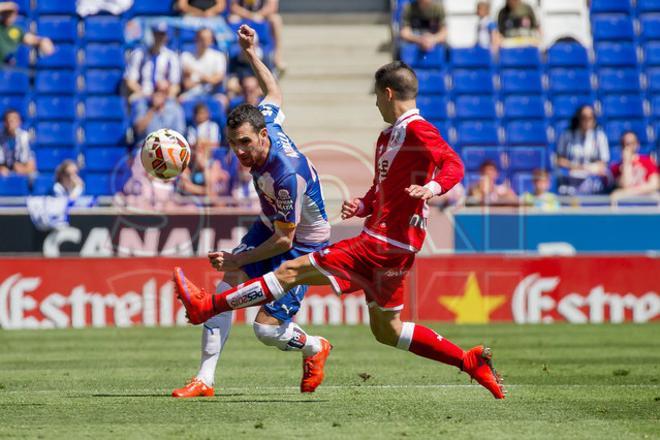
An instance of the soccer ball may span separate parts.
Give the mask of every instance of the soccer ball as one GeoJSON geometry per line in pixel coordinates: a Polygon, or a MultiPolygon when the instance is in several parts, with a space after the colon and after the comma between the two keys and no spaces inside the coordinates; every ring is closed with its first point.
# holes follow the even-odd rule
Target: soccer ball
{"type": "Polygon", "coordinates": [[[143,166],[147,173],[154,177],[165,180],[171,179],[182,173],[188,165],[191,153],[190,147],[184,136],[174,130],[165,128],[152,132],[146,137],[141,150],[141,159],[143,166]]]}

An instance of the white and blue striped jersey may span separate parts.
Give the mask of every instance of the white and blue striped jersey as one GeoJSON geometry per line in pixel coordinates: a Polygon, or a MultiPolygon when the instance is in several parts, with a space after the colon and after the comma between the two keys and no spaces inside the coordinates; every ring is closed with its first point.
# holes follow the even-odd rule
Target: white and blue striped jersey
{"type": "Polygon", "coordinates": [[[323,196],[318,174],[310,161],[297,148],[293,142],[284,132],[282,126],[285,117],[280,108],[272,103],[263,102],[258,106],[265,119],[271,145],[266,161],[262,166],[253,168],[251,172],[262,210],[261,219],[268,228],[274,231],[275,222],[296,226],[294,242],[311,245],[327,241],[330,236],[330,226],[325,209],[323,196]]]}

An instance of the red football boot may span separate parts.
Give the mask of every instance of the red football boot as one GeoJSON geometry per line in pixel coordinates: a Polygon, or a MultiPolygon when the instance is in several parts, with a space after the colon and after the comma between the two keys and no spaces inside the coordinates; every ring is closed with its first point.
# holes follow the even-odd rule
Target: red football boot
{"type": "Polygon", "coordinates": [[[323,382],[324,376],[324,366],[329,355],[333,347],[325,338],[319,338],[321,342],[321,351],[312,356],[303,358],[303,374],[300,386],[301,393],[312,393],[323,382]]]}
{"type": "Polygon", "coordinates": [[[496,371],[493,366],[492,359],[492,353],[491,349],[483,346],[477,346],[464,353],[462,370],[466,372],[480,384],[491,392],[496,399],[505,399],[505,392],[501,377],[496,371]]]}
{"type": "Polygon", "coordinates": [[[178,398],[208,397],[214,397],[214,388],[208,386],[201,380],[193,376],[189,381],[183,388],[176,389],[172,392],[172,396],[178,398]]]}
{"type": "Polygon", "coordinates": [[[202,288],[198,288],[185,277],[181,268],[175,266],[173,275],[173,279],[178,297],[183,304],[186,310],[188,319],[190,323],[195,325],[204,323],[214,315],[213,309],[212,296],[202,288]]]}

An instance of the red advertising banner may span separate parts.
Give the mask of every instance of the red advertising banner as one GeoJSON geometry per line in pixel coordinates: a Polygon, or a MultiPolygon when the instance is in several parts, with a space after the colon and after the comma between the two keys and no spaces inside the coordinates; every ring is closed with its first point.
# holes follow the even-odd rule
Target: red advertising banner
{"type": "MultiPolygon", "coordinates": [[[[660,301],[658,278],[660,259],[641,257],[538,257],[471,256],[467,257],[447,256],[418,259],[408,279],[405,319],[445,321],[466,324],[496,322],[536,323],[567,322],[575,323],[630,322],[646,322],[660,319],[660,301]]],[[[30,258],[10,259],[0,259],[0,326],[4,329],[128,326],[140,325],[151,326],[186,325],[185,314],[173,291],[171,272],[174,266],[181,265],[189,278],[212,290],[222,274],[212,270],[204,258],[122,258],[102,259],[65,258],[56,259],[30,258]]],[[[367,308],[361,293],[338,297],[327,287],[311,287],[296,320],[301,323],[326,324],[357,324],[369,322],[367,308]]],[[[236,322],[251,322],[258,309],[252,308],[234,313],[236,322]]]]}

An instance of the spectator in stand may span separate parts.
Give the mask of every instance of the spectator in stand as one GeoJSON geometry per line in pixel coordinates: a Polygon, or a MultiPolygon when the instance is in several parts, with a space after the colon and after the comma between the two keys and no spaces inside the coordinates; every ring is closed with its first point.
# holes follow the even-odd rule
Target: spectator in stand
{"type": "Polygon", "coordinates": [[[607,163],[610,157],[606,133],[597,124],[594,108],[589,105],[583,105],[576,111],[571,121],[569,129],[562,134],[557,145],[557,159],[556,163],[560,174],[558,178],[559,188],[559,193],[563,195],[586,195],[603,193],[607,185],[608,175],[607,163]]]}
{"type": "Polygon", "coordinates": [[[183,71],[183,87],[184,93],[180,96],[180,100],[183,101],[194,98],[201,95],[208,96],[213,96],[221,102],[224,108],[227,108],[228,102],[226,95],[223,93],[223,83],[226,75],[227,67],[227,61],[225,55],[221,52],[212,48],[214,41],[213,33],[208,29],[200,29],[196,35],[196,53],[184,52],[181,56],[181,63],[183,71]]]}
{"type": "Polygon", "coordinates": [[[115,204],[119,206],[145,210],[152,209],[156,211],[171,210],[175,209],[179,212],[180,206],[175,197],[175,185],[173,180],[166,181],[155,178],[147,174],[141,162],[139,150],[132,158],[131,176],[124,186],[122,192],[115,195],[115,204]]]}
{"type": "Polygon", "coordinates": [[[478,19],[477,30],[477,45],[482,48],[491,50],[495,55],[498,51],[501,43],[501,36],[498,30],[497,25],[490,16],[490,2],[481,0],[477,4],[477,9],[476,11],[478,19]]]}
{"type": "Polygon", "coordinates": [[[445,12],[443,6],[433,0],[414,0],[405,6],[402,15],[402,20],[400,34],[402,40],[419,45],[425,51],[431,51],[436,45],[445,43],[447,38],[447,30],[445,20],[445,12]]]}
{"type": "Polygon", "coordinates": [[[540,26],[533,9],[530,5],[521,0],[507,0],[505,6],[499,11],[498,18],[498,29],[508,45],[538,45],[540,41],[540,26]]]}
{"type": "Polygon", "coordinates": [[[557,196],[549,191],[550,187],[550,176],[545,170],[537,169],[533,173],[533,178],[534,192],[532,193],[526,192],[522,198],[522,203],[544,211],[554,211],[559,209],[560,205],[557,196]]]}
{"type": "Polygon", "coordinates": [[[20,114],[16,110],[10,109],[4,113],[4,124],[2,132],[0,134],[0,175],[6,176],[12,172],[18,174],[31,176],[36,170],[36,165],[33,152],[30,147],[29,133],[21,128],[22,122],[20,114]]]}
{"type": "Polygon", "coordinates": [[[58,197],[66,197],[70,200],[75,200],[84,193],[84,183],[79,174],[78,166],[73,160],[67,159],[58,165],[55,171],[55,182],[53,188],[53,194],[58,197]]]}
{"type": "Polygon", "coordinates": [[[499,176],[499,172],[497,168],[497,164],[491,160],[486,160],[481,165],[479,169],[480,173],[479,181],[471,186],[468,194],[473,204],[485,205],[500,204],[518,204],[517,196],[508,183],[497,184],[497,180],[499,176]]]}
{"type": "Polygon", "coordinates": [[[19,27],[14,25],[18,14],[18,5],[12,1],[0,2],[0,62],[7,64],[14,64],[14,56],[20,44],[24,44],[38,48],[41,54],[48,56],[54,52],[54,46],[51,40],[25,31],[19,27]]]}
{"type": "Polygon", "coordinates": [[[149,133],[162,128],[170,128],[181,133],[185,133],[185,116],[182,107],[173,99],[168,99],[169,84],[165,81],[158,82],[157,88],[150,99],[141,99],[134,102],[133,107],[133,126],[138,143],[142,141],[149,133]]]}
{"type": "Polygon", "coordinates": [[[241,104],[246,103],[257,107],[263,98],[263,94],[256,77],[252,76],[245,76],[240,82],[240,93],[237,95],[230,101],[229,110],[232,110],[241,104]]]}
{"type": "Polygon", "coordinates": [[[214,17],[223,13],[226,8],[226,0],[177,0],[175,4],[175,10],[176,10],[185,15],[196,17],[214,17]]]}
{"type": "Polygon", "coordinates": [[[220,147],[220,129],[218,124],[211,120],[209,108],[203,103],[197,103],[194,108],[194,126],[189,127],[187,131],[187,139],[190,145],[200,144],[204,149],[209,150],[220,147]]]}
{"type": "Polygon", "coordinates": [[[231,0],[230,13],[231,11],[230,21],[235,22],[241,20],[251,20],[257,22],[263,22],[265,19],[270,25],[273,37],[274,47],[273,62],[280,75],[284,72],[286,66],[282,59],[281,50],[281,39],[283,24],[281,16],[278,12],[279,8],[279,0],[231,0]]]}
{"type": "Polygon", "coordinates": [[[612,174],[616,182],[617,189],[611,195],[613,203],[626,197],[656,194],[660,186],[660,181],[657,164],[649,155],[639,155],[640,144],[637,134],[631,131],[626,131],[621,137],[622,158],[621,162],[614,164],[611,169],[612,174]]]}
{"type": "Polygon", "coordinates": [[[153,25],[151,29],[153,34],[153,44],[148,49],[138,48],[131,52],[124,76],[126,86],[129,93],[129,101],[133,102],[138,99],[151,96],[157,88],[163,89],[163,84],[167,85],[167,96],[174,98],[180,93],[181,74],[179,60],[176,53],[166,47],[167,37],[167,24],[162,22],[153,25]]]}
{"type": "Polygon", "coordinates": [[[237,201],[240,206],[247,207],[259,207],[259,198],[253,183],[253,179],[249,168],[242,166],[236,159],[236,170],[231,187],[232,187],[232,197],[237,201]]]}

